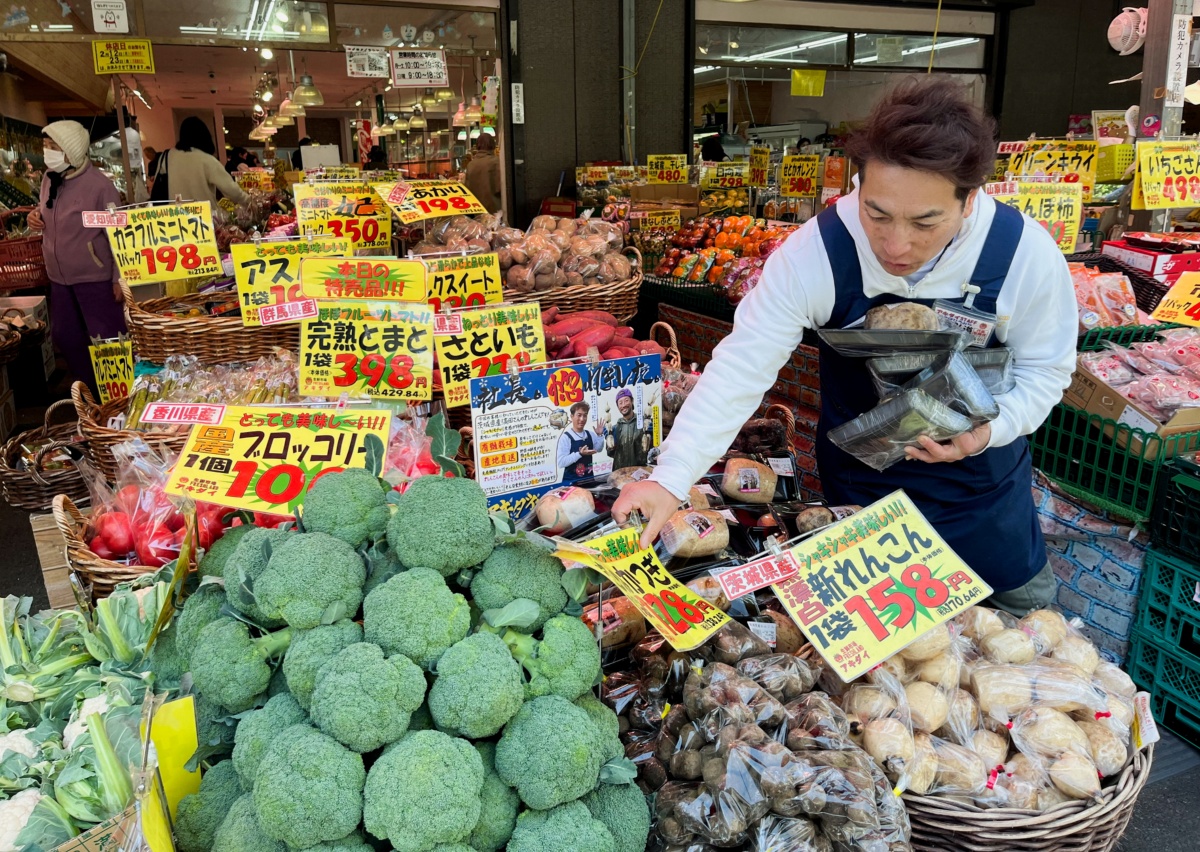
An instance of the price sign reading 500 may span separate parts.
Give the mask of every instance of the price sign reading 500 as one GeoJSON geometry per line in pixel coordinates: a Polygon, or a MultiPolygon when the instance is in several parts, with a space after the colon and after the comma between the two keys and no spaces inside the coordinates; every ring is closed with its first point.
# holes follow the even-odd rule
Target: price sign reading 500
{"type": "Polygon", "coordinates": [[[817,190],[817,175],[820,158],[816,155],[791,155],[784,157],[781,176],[781,195],[788,197],[815,197],[817,190]]]}

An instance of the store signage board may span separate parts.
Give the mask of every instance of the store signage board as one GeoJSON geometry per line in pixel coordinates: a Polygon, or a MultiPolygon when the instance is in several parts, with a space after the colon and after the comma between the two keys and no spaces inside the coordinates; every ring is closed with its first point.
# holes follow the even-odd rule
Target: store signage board
{"type": "Polygon", "coordinates": [[[366,249],[391,248],[391,212],[381,197],[367,183],[334,181],[329,182],[297,184],[293,189],[297,211],[297,219],[300,233],[351,239],[354,249],[366,249]]]}
{"type": "Polygon", "coordinates": [[[124,212],[94,211],[82,211],[82,223],[84,228],[97,228],[124,227],[128,222],[128,214],[124,212]]]}
{"type": "Polygon", "coordinates": [[[269,193],[275,190],[274,172],[264,169],[249,169],[234,172],[233,176],[238,184],[243,190],[250,191],[255,190],[269,193]]]}
{"type": "Polygon", "coordinates": [[[654,154],[647,157],[647,182],[651,184],[688,184],[688,167],[686,154],[654,154]]]}
{"type": "Polygon", "coordinates": [[[701,183],[702,189],[712,190],[743,187],[748,184],[750,167],[749,161],[737,162],[708,163],[703,170],[703,177],[701,183]]]}
{"type": "Polygon", "coordinates": [[[602,166],[593,166],[589,165],[584,167],[584,172],[583,176],[585,181],[590,184],[594,184],[607,183],[610,179],[609,171],[608,167],[602,166]]]}
{"type": "Polygon", "coordinates": [[[397,88],[406,87],[422,87],[449,86],[449,80],[444,50],[393,49],[390,54],[392,67],[391,78],[397,88]]]}
{"type": "Polygon", "coordinates": [[[844,157],[831,155],[824,158],[823,167],[823,176],[822,180],[823,192],[833,189],[840,194],[845,185],[847,165],[847,159],[844,157]]]}
{"type": "Polygon", "coordinates": [[[630,182],[637,179],[637,169],[633,166],[614,166],[609,169],[610,180],[616,182],[630,182]]]}
{"type": "Polygon", "coordinates": [[[390,74],[388,49],[384,47],[348,45],[344,46],[346,56],[347,76],[351,78],[388,78],[390,74]]]}
{"type": "Polygon", "coordinates": [[[1194,327],[1200,327],[1200,272],[1184,272],[1164,297],[1151,315],[1155,319],[1165,323],[1177,323],[1194,327]]]}
{"type": "Polygon", "coordinates": [[[1137,176],[1146,209],[1162,209],[1200,207],[1200,143],[1193,140],[1161,142],[1141,141],[1137,143],[1138,168],[1137,176]]]}
{"type": "Polygon", "coordinates": [[[1027,141],[1017,141],[1015,142],[999,142],[997,149],[997,154],[1006,156],[1021,153],[1025,151],[1027,145],[1027,141]]]}
{"type": "Polygon", "coordinates": [[[768,147],[756,146],[751,148],[750,159],[749,182],[751,186],[760,187],[767,187],[768,181],[771,149],[768,147]]]}
{"type": "Polygon", "coordinates": [[[784,157],[780,181],[780,193],[782,197],[803,198],[815,198],[817,194],[817,176],[820,159],[819,155],[789,155],[784,157]]]}
{"type": "Polygon", "coordinates": [[[1068,183],[1078,183],[1082,185],[1084,202],[1090,202],[1095,179],[1098,143],[1094,141],[1048,141],[1028,141],[1023,151],[1014,154],[1009,165],[1009,170],[1014,177],[1061,176],[1061,180],[1068,183]]]}
{"type": "Polygon", "coordinates": [[[998,202],[1019,210],[1045,227],[1064,254],[1074,253],[1083,213],[1082,187],[1079,183],[1013,181],[996,184],[988,184],[984,190],[998,202]]]}
{"type": "Polygon", "coordinates": [[[305,297],[319,299],[342,299],[383,300],[418,303],[426,303],[428,295],[425,266],[420,259],[396,259],[341,257],[337,258],[303,258],[300,267],[301,294],[305,297]]]}
{"type": "Polygon", "coordinates": [[[1189,53],[1191,45],[1191,35],[1192,15],[1176,14],[1172,20],[1165,86],[1166,92],[1163,104],[1164,108],[1183,108],[1185,99],[1184,90],[1187,84],[1187,75],[1189,64],[1189,53]]]}
{"type": "Polygon", "coordinates": [[[128,14],[125,0],[91,0],[91,5],[93,16],[93,28],[96,34],[124,34],[129,32],[128,14]]]}
{"type": "Polygon", "coordinates": [[[350,300],[319,300],[317,317],[302,321],[300,340],[299,391],[304,396],[338,397],[344,393],[352,397],[373,397],[401,402],[430,400],[432,392],[433,348],[433,311],[426,305],[350,300]]]}
{"type": "MultiPolygon", "coordinates": [[[[460,215],[468,216],[486,213],[486,209],[462,182],[431,181],[411,181],[407,183],[409,190],[401,203],[389,203],[392,212],[406,225],[426,219],[460,215]]],[[[389,200],[396,184],[376,184],[375,188],[381,197],[389,200]]]]}
{"type": "Polygon", "coordinates": [[[458,333],[435,336],[435,344],[438,367],[447,408],[467,405],[470,401],[470,379],[509,374],[510,362],[520,367],[544,363],[546,359],[545,336],[541,318],[541,307],[537,302],[506,305],[493,308],[460,311],[454,315],[461,318],[462,328],[458,333]]]}
{"type": "MultiPolygon", "coordinates": [[[[350,240],[327,237],[314,237],[306,239],[271,242],[236,243],[230,246],[243,323],[247,327],[262,325],[259,315],[260,308],[280,306],[289,303],[302,301],[304,297],[300,283],[302,258],[339,257],[351,254],[350,240]]],[[[286,317],[276,322],[297,321],[302,317],[286,317]]]]}
{"type": "Polygon", "coordinates": [[[786,552],[773,554],[713,574],[727,597],[732,601],[772,585],[791,579],[797,575],[799,569],[793,554],[786,552]]]}
{"type": "Polygon", "coordinates": [[[569,409],[578,403],[588,404],[587,428],[596,434],[602,448],[592,459],[592,476],[603,476],[612,471],[616,458],[625,466],[645,465],[649,450],[661,443],[662,362],[660,356],[639,356],[587,364],[553,364],[521,370],[516,374],[471,378],[471,418],[475,439],[476,477],[488,496],[490,507],[518,519],[527,514],[542,494],[575,480],[578,466],[565,470],[557,464],[558,443],[570,425],[569,409]],[[627,389],[634,399],[629,421],[624,421],[616,395],[627,389]],[[613,451],[608,450],[602,423],[607,422],[613,438],[613,451]]]}
{"type": "Polygon", "coordinates": [[[130,74],[134,73],[155,74],[155,69],[151,41],[147,39],[98,39],[91,42],[94,65],[94,73],[98,75],[113,74],[130,74]]]}
{"type": "Polygon", "coordinates": [[[129,396],[134,380],[134,365],[131,339],[105,341],[89,345],[89,353],[102,405],[113,400],[129,396]]]}
{"type": "Polygon", "coordinates": [[[165,486],[168,493],[239,509],[294,516],[296,507],[303,502],[305,493],[320,476],[349,468],[366,468],[377,475],[381,473],[391,426],[391,411],[375,409],[329,409],[296,407],[228,406],[217,424],[194,426],[165,486]]]}
{"type": "Polygon", "coordinates": [[[1097,139],[1106,138],[1112,138],[1124,140],[1129,133],[1124,110],[1092,110],[1092,117],[1093,132],[1097,139]]]}
{"type": "Polygon", "coordinates": [[[426,257],[421,259],[425,267],[425,276],[428,302],[435,312],[440,313],[445,309],[479,307],[503,302],[503,282],[497,254],[493,252],[484,254],[446,257],[426,257]]]}
{"type": "Polygon", "coordinates": [[[636,223],[639,230],[678,230],[681,225],[681,213],[677,208],[668,210],[651,210],[635,211],[630,214],[631,222],[636,223]]]}
{"type": "Polygon", "coordinates": [[[170,280],[204,278],[222,274],[223,270],[215,240],[210,203],[206,201],[152,206],[127,210],[127,225],[106,228],[106,234],[121,276],[131,285],[170,280]]]}
{"type": "Polygon", "coordinates": [[[898,491],[807,539],[790,550],[798,565],[797,575],[772,587],[788,612],[820,654],[844,682],[850,682],[893,656],[925,633],[985,599],[993,591],[947,545],[903,491],[898,491]]]}
{"type": "Polygon", "coordinates": [[[513,83],[511,86],[511,99],[512,123],[518,125],[523,125],[525,122],[525,103],[524,92],[522,83],[513,83]]]}

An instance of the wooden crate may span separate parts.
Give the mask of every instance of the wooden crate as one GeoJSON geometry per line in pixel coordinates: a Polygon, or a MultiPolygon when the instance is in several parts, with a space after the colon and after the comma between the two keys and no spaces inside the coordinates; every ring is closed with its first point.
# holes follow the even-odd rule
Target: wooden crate
{"type": "Polygon", "coordinates": [[[75,608],[76,602],[69,580],[69,567],[66,556],[65,541],[56,525],[52,513],[31,514],[30,519],[45,587],[51,608],[58,609],[75,608]]]}

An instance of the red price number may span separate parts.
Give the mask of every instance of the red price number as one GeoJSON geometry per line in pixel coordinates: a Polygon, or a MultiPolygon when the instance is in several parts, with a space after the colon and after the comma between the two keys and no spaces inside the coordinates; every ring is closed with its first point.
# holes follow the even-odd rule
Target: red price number
{"type": "Polygon", "coordinates": [[[1200,322],[1200,302],[1190,305],[1187,309],[1183,311],[1184,315],[1197,322],[1200,322]]]}
{"type": "Polygon", "coordinates": [[[750,174],[750,181],[752,185],[759,186],[765,186],[767,178],[766,173],[766,169],[762,168],[752,168],[750,174]]]}
{"type": "Polygon", "coordinates": [[[1200,201],[1200,176],[1180,176],[1173,178],[1168,177],[1164,180],[1163,189],[1163,197],[1169,201],[1185,202],[1189,200],[1200,201]]]}
{"type": "Polygon", "coordinates": [[[789,192],[796,194],[812,194],[815,190],[814,179],[810,177],[791,177],[789,180],[789,192]]]}
{"type": "Polygon", "coordinates": [[[107,381],[102,384],[110,400],[129,396],[128,383],[124,381],[107,381]]]}
{"type": "Polygon", "coordinates": [[[508,371],[510,361],[515,361],[518,366],[528,366],[531,362],[531,355],[527,352],[521,352],[514,356],[504,353],[474,359],[471,363],[475,376],[480,378],[491,375],[503,375],[508,371]]]}
{"type": "Polygon", "coordinates": [[[739,188],[744,185],[743,178],[739,175],[733,176],[726,176],[718,178],[718,185],[727,188],[739,188]]]}
{"type": "Polygon", "coordinates": [[[354,219],[331,219],[325,224],[329,231],[336,237],[346,237],[356,243],[364,242],[373,243],[379,239],[380,233],[380,225],[377,219],[354,219]]]}
{"type": "Polygon", "coordinates": [[[252,486],[255,497],[265,503],[272,505],[289,504],[324,475],[341,471],[343,467],[332,467],[321,470],[310,479],[298,465],[287,463],[269,467],[259,476],[259,462],[240,460],[233,463],[235,477],[224,496],[235,499],[243,499],[252,486]]]}
{"type": "Polygon", "coordinates": [[[461,196],[456,196],[448,198],[435,198],[427,200],[415,200],[415,205],[427,214],[432,215],[436,212],[448,212],[452,210],[465,210],[470,209],[470,204],[466,198],[461,196]]]}
{"type": "Polygon", "coordinates": [[[707,615],[699,606],[685,601],[675,592],[669,589],[665,589],[657,593],[648,593],[643,596],[643,600],[649,608],[657,614],[660,620],[677,634],[685,633],[694,625],[703,622],[707,615]]]}
{"type": "Polygon", "coordinates": [[[936,609],[948,600],[950,591],[946,583],[932,576],[929,568],[922,564],[914,564],[900,572],[900,581],[910,592],[896,590],[894,580],[889,577],[868,590],[869,603],[859,594],[846,601],[845,609],[860,616],[877,640],[884,641],[889,637],[889,629],[878,616],[890,607],[895,607],[899,610],[890,624],[899,630],[910,624],[916,614],[916,602],[929,609],[936,609]]]}
{"type": "Polygon", "coordinates": [[[444,297],[430,296],[428,302],[433,309],[435,313],[441,313],[444,308],[456,309],[466,307],[483,307],[486,303],[484,293],[471,293],[465,296],[456,294],[448,295],[444,297]]]}
{"type": "Polygon", "coordinates": [[[683,172],[679,169],[659,169],[656,174],[656,180],[660,183],[683,183],[683,172]]]}
{"type": "Polygon", "coordinates": [[[179,267],[189,271],[198,268],[202,262],[197,245],[188,244],[177,248],[170,245],[159,246],[157,249],[151,248],[142,249],[140,253],[144,259],[150,275],[158,274],[159,267],[168,272],[173,272],[179,267]]]}
{"type": "Polygon", "coordinates": [[[356,353],[341,353],[336,356],[336,364],[343,371],[334,378],[334,384],[339,387],[348,387],[357,385],[361,379],[366,379],[367,387],[375,389],[384,381],[389,387],[399,390],[405,390],[415,381],[412,372],[414,362],[411,357],[401,354],[393,356],[389,361],[381,354],[368,354],[360,359],[356,353]]]}

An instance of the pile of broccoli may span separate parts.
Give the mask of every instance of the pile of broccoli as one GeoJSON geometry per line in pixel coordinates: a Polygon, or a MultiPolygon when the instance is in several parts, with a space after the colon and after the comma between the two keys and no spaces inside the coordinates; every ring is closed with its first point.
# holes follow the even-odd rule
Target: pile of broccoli
{"type": "Polygon", "coordinates": [[[247,529],[202,559],[200,582],[176,617],[177,657],[185,661],[196,696],[199,748],[196,758],[205,772],[198,792],[181,801],[175,827],[179,852],[333,852],[483,852],[585,849],[591,852],[642,852],[648,837],[651,813],[640,789],[631,782],[614,712],[592,694],[601,674],[597,643],[569,599],[560,561],[531,539],[498,538],[481,489],[471,480],[429,476],[418,479],[397,499],[364,470],[322,476],[308,494],[294,529],[247,529]]]}

